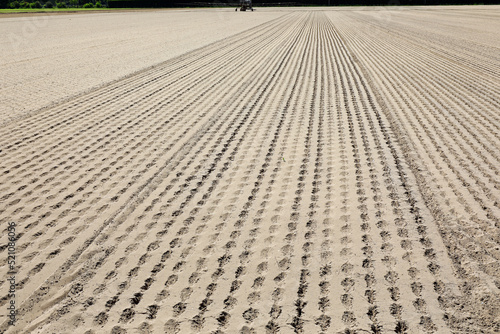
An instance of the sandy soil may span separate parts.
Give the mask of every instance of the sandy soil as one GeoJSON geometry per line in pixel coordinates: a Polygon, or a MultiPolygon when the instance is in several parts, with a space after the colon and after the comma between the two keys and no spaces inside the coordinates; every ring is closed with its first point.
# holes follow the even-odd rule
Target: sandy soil
{"type": "Polygon", "coordinates": [[[0,122],[20,118],[40,109],[136,72],[243,31],[284,15],[278,11],[266,11],[256,15],[237,15],[232,11],[218,9],[212,10],[180,10],[95,12],[49,15],[23,16],[6,18],[0,17],[0,71],[2,75],[0,82],[0,122]]]}
{"type": "MultiPolygon", "coordinates": [[[[143,42],[131,28],[131,41],[115,43],[111,33],[101,40],[91,27],[118,24],[125,14],[143,32],[145,14],[159,30],[165,13],[94,14],[75,25],[88,48],[77,54],[82,62],[116,48],[133,63],[101,62],[102,83],[86,66],[49,75],[69,90],[58,97],[27,97],[25,110],[14,120],[5,109],[0,134],[0,217],[2,225],[0,291],[3,321],[0,330],[10,333],[490,333],[500,332],[500,81],[500,42],[495,32],[500,31],[500,6],[453,7],[304,9],[263,9],[249,14],[209,10],[180,13],[176,52],[168,53],[157,44],[165,43],[164,33],[150,34],[143,42]],[[9,326],[6,317],[9,299],[7,223],[16,222],[16,326],[9,326]],[[188,43],[182,36],[196,36],[218,15],[233,15],[241,30],[220,31],[220,41],[202,47],[202,38],[188,43]],[[71,98],[74,81],[100,87],[71,98]],[[40,105],[67,98],[64,102],[33,112],[40,105]],[[111,44],[95,52],[91,45],[106,40],[111,44]]],[[[56,58],[69,70],[68,57],[48,39],[37,39],[33,49],[22,50],[22,59],[31,59],[48,45],[43,59],[56,58]]],[[[34,88],[27,62],[10,63],[11,80],[34,88]]],[[[64,40],[74,57],[79,42],[68,35],[64,40]]],[[[51,17],[49,22],[64,28],[63,18],[51,17]]],[[[15,101],[3,88],[1,101],[15,101]]]]}

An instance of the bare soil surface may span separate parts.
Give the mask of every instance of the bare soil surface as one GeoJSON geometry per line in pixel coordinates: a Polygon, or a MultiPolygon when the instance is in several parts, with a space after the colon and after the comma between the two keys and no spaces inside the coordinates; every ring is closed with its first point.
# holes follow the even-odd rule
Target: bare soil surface
{"type": "Polygon", "coordinates": [[[210,10],[161,10],[59,13],[52,15],[18,16],[0,19],[0,71],[2,75],[0,82],[0,123],[24,117],[43,108],[76,96],[130,75],[167,60],[249,29],[284,15],[283,12],[271,11],[253,15],[218,9],[210,10]]]}
{"type": "Polygon", "coordinates": [[[461,7],[260,9],[250,14],[229,10],[205,10],[170,13],[177,24],[167,29],[180,32],[171,41],[176,49],[168,53],[161,23],[166,12],[81,15],[84,21],[63,25],[64,16],[52,17],[46,23],[80,30],[87,49],[79,51],[74,73],[67,61],[77,53],[79,41],[66,36],[59,49],[47,38],[33,40],[37,47],[23,49],[21,59],[57,60],[62,67],[47,75],[69,90],[52,97],[39,77],[41,70],[30,61],[3,63],[11,73],[7,79],[34,90],[23,102],[9,84],[1,90],[0,165],[0,255],[0,307],[3,315],[0,332],[19,333],[499,333],[500,329],[500,42],[500,6],[461,7]],[[17,325],[8,325],[7,310],[9,303],[8,222],[16,222],[15,260],[17,325]],[[118,24],[124,16],[138,28],[128,30],[130,41],[92,35],[93,26],[118,24]],[[108,49],[135,63],[100,61],[100,77],[84,65],[104,55],[108,49]],[[220,33],[209,44],[203,37],[211,27],[220,33]],[[73,88],[76,82],[85,82],[88,92],[73,88]],[[220,14],[225,23],[210,25],[220,14]],[[221,27],[231,22],[236,28],[226,31],[221,27]],[[145,14],[152,27],[144,28],[145,14]],[[151,31],[142,41],[140,31],[151,31]]]}

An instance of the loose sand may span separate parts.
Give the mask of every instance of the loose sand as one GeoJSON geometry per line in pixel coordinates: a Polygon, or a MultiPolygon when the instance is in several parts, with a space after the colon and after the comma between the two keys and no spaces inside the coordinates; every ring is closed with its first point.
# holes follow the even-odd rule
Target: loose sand
{"type": "MultiPolygon", "coordinates": [[[[14,52],[4,34],[1,44],[3,82],[1,87],[0,170],[1,271],[0,292],[3,321],[0,330],[10,333],[494,333],[500,331],[500,39],[500,6],[465,7],[260,9],[249,13],[235,13],[233,9],[115,13],[49,16],[37,34],[14,52]],[[7,223],[16,222],[16,326],[8,326],[6,316],[9,299],[7,223]]],[[[29,21],[20,18],[0,19],[1,30],[13,34],[29,21]]]]}
{"type": "Polygon", "coordinates": [[[84,92],[177,56],[254,27],[283,15],[283,12],[263,12],[258,15],[247,15],[244,19],[227,10],[178,10],[99,12],[71,14],[24,16],[4,18],[0,15],[0,70],[2,74],[0,81],[0,122],[24,116],[41,108],[84,92]]]}

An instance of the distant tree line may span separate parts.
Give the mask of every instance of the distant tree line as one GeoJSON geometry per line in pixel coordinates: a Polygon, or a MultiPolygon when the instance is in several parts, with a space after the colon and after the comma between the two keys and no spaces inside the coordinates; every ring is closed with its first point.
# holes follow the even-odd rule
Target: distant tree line
{"type": "MultiPolygon", "coordinates": [[[[372,6],[399,5],[442,5],[491,4],[500,4],[500,0],[292,0],[294,1],[286,0],[282,1],[276,0],[253,0],[254,6],[309,6],[313,5],[324,6],[359,6],[357,5],[372,6]]],[[[239,0],[198,0],[194,1],[184,0],[109,0],[109,7],[121,8],[148,7],[212,7],[237,6],[239,0]]]]}
{"type": "Polygon", "coordinates": [[[108,0],[103,0],[102,2],[99,0],[39,0],[35,1],[19,0],[0,0],[0,8],[15,9],[41,9],[45,8],[49,9],[54,8],[102,8],[108,6],[108,0]]]}
{"type": "MultiPolygon", "coordinates": [[[[238,5],[239,0],[198,0],[194,1],[186,0],[85,0],[39,0],[31,2],[28,0],[0,0],[0,8],[99,8],[103,7],[122,8],[135,8],[190,7],[213,7],[236,6],[238,5]]],[[[500,0],[292,0],[294,1],[286,0],[282,1],[276,0],[253,0],[254,6],[310,6],[314,5],[323,6],[355,6],[359,5],[370,6],[401,5],[454,5],[477,4],[500,4],[500,0]]]]}

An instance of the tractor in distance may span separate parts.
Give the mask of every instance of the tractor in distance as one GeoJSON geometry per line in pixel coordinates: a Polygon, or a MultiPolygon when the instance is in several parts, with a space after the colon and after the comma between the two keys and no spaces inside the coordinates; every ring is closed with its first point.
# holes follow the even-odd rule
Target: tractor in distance
{"type": "MultiPolygon", "coordinates": [[[[240,11],[245,11],[249,10],[254,11],[254,10],[252,6],[252,0],[240,0],[239,5],[240,11]]],[[[236,8],[236,12],[238,9],[239,8],[236,8]]]]}

